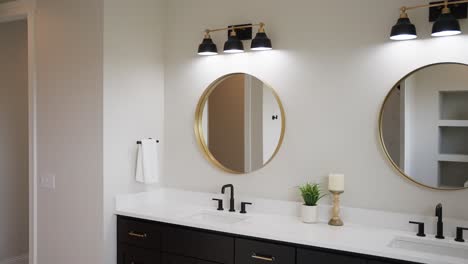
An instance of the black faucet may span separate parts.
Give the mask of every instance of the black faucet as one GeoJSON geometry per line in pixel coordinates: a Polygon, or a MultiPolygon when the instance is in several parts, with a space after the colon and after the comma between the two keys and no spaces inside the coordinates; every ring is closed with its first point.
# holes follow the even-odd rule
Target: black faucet
{"type": "Polygon", "coordinates": [[[221,191],[223,195],[224,193],[225,195],[225,189],[227,188],[231,188],[230,199],[230,207],[229,211],[231,212],[235,212],[234,199],[234,186],[232,184],[228,184],[223,186],[221,191]]]}
{"type": "Polygon", "coordinates": [[[465,241],[463,237],[463,231],[468,231],[468,228],[458,227],[457,226],[456,237],[455,241],[464,243],[465,241]]]}
{"type": "Polygon", "coordinates": [[[408,223],[413,224],[419,225],[418,226],[418,231],[417,236],[421,237],[425,237],[426,236],[425,233],[425,224],[423,222],[419,222],[411,221],[408,223]]]}
{"type": "Polygon", "coordinates": [[[242,214],[246,214],[247,213],[246,208],[247,205],[252,205],[252,203],[248,202],[241,202],[241,209],[240,213],[242,214]]]}
{"type": "Polygon", "coordinates": [[[445,238],[443,234],[443,211],[442,204],[439,203],[436,208],[436,212],[435,213],[436,217],[438,217],[437,226],[437,231],[436,238],[439,239],[443,239],[445,238]]]}

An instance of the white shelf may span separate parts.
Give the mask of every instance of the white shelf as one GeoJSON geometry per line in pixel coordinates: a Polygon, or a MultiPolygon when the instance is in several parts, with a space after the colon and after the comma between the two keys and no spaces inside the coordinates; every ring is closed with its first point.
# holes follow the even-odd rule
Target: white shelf
{"type": "Polygon", "coordinates": [[[468,127],[468,120],[440,120],[438,124],[439,127],[468,127]]]}
{"type": "Polygon", "coordinates": [[[446,154],[439,154],[439,161],[452,162],[467,162],[468,164],[468,155],[464,155],[446,154]]]}
{"type": "Polygon", "coordinates": [[[444,91],[440,93],[441,110],[440,111],[440,119],[449,120],[468,120],[468,91],[444,91]]]}

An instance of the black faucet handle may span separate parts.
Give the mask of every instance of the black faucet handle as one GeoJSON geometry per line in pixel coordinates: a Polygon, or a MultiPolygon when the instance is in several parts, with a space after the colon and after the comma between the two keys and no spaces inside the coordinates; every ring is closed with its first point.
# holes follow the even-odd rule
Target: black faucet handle
{"type": "Polygon", "coordinates": [[[436,217],[440,217],[438,218],[442,217],[442,213],[443,207],[441,203],[439,203],[436,207],[436,214],[435,212],[436,217]]]}
{"type": "Polygon", "coordinates": [[[463,231],[468,231],[468,228],[458,227],[457,226],[456,237],[455,241],[464,243],[465,241],[463,237],[463,231]]]}
{"type": "Polygon", "coordinates": [[[240,213],[242,214],[246,214],[247,213],[246,208],[247,205],[252,205],[252,203],[248,202],[241,202],[241,209],[240,213]]]}
{"type": "Polygon", "coordinates": [[[218,206],[217,210],[219,211],[223,211],[224,210],[223,205],[223,199],[220,199],[214,198],[211,200],[216,201],[218,202],[218,206]]]}
{"type": "Polygon", "coordinates": [[[419,222],[411,221],[408,223],[413,224],[419,225],[418,226],[418,231],[417,236],[421,237],[425,237],[426,236],[425,231],[425,224],[423,222],[419,222]]]}

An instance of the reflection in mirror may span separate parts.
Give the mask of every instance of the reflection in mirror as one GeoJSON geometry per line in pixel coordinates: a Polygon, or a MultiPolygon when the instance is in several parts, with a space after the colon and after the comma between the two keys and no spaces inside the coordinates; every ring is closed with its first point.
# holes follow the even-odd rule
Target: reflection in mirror
{"type": "Polygon", "coordinates": [[[232,173],[248,173],[264,167],[273,157],[280,147],[284,130],[284,114],[280,101],[273,89],[254,76],[239,73],[226,76],[215,82],[205,93],[201,99],[197,110],[196,133],[200,144],[210,160],[223,169],[232,173]]]}
{"type": "Polygon", "coordinates": [[[414,181],[427,187],[438,189],[460,189],[468,186],[468,66],[454,63],[433,65],[417,70],[400,81],[389,93],[382,108],[380,129],[382,143],[391,162],[402,174],[414,181]]]}

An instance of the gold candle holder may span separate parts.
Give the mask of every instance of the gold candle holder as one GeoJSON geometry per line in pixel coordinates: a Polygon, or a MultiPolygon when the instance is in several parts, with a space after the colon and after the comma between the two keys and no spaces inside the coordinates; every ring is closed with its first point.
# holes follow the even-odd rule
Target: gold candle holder
{"type": "Polygon", "coordinates": [[[340,195],[345,192],[343,191],[332,191],[330,190],[333,196],[333,202],[332,217],[329,222],[328,224],[332,226],[343,226],[344,224],[340,217],[340,195]]]}

